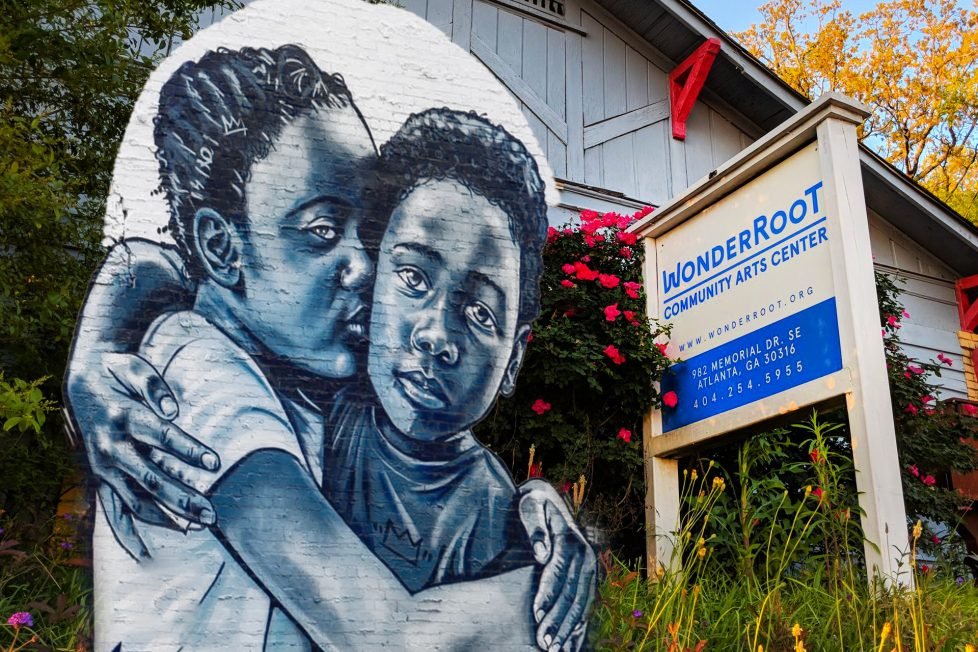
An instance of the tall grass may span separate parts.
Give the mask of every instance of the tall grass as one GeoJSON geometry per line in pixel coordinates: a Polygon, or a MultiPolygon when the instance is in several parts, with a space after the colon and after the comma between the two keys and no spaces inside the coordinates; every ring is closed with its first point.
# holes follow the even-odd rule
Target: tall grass
{"type": "Polygon", "coordinates": [[[605,577],[592,623],[592,639],[598,650],[662,650],[680,652],[711,649],[756,652],[783,650],[909,651],[966,650],[973,652],[978,641],[978,588],[949,565],[936,569],[918,561],[917,546],[923,529],[919,525],[912,530],[912,549],[905,551],[901,566],[902,580],[914,577],[915,589],[889,578],[866,578],[857,499],[852,486],[851,458],[844,443],[834,440],[836,428],[813,417],[799,428],[808,438],[794,445],[788,439],[755,439],[742,445],[736,457],[737,475],[725,478],[720,466],[710,460],[687,469],[683,475],[684,513],[672,534],[674,550],[670,563],[648,572],[640,563],[628,563],[604,552],[601,557],[605,577]],[[783,461],[778,473],[758,473],[773,460],[783,461]]]}

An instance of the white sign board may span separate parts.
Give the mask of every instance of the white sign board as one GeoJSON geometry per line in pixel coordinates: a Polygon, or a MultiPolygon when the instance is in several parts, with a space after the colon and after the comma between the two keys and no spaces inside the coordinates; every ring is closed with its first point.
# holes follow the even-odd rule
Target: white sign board
{"type": "Polygon", "coordinates": [[[678,404],[647,415],[645,433],[649,565],[674,563],[671,537],[680,515],[678,457],[713,439],[764,420],[837,397],[845,397],[870,575],[910,585],[912,578],[900,573],[901,556],[908,551],[906,521],[876,297],[856,126],[868,116],[868,109],[830,92],[630,229],[646,238],[645,278],[649,315],[673,326],[668,354],[678,361],[662,380],[661,392],[675,392],[678,404]]]}
{"type": "Polygon", "coordinates": [[[816,144],[812,144],[656,240],[658,316],[673,326],[671,354],[681,359],[663,380],[662,391],[676,391],[679,405],[663,413],[663,433],[685,428],[717,428],[716,417],[734,411],[756,414],[754,403],[807,384],[802,396],[793,396],[798,403],[812,403],[839,393],[839,388],[813,382],[843,368],[829,244],[832,239],[816,144]]]}

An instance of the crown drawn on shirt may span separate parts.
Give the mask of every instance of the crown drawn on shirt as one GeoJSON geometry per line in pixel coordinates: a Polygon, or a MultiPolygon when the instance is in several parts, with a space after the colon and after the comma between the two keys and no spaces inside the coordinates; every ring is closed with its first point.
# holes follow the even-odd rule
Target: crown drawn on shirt
{"type": "Polygon", "coordinates": [[[430,554],[426,551],[422,554],[421,548],[423,541],[423,537],[419,537],[416,541],[411,535],[407,528],[402,529],[397,527],[389,518],[382,530],[382,544],[389,551],[413,565],[417,565],[422,558],[426,560],[430,559],[430,554]]]}

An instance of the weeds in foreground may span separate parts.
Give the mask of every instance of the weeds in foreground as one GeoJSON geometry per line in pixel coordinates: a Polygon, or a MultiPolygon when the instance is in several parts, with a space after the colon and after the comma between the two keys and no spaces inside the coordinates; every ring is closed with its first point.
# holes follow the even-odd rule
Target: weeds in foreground
{"type": "Polygon", "coordinates": [[[851,459],[842,443],[833,440],[836,430],[813,415],[801,428],[808,438],[799,444],[786,439],[756,439],[744,444],[737,455],[737,482],[726,479],[719,465],[709,460],[684,472],[682,489],[685,511],[672,537],[674,551],[667,568],[655,568],[648,578],[640,564],[629,564],[605,552],[600,559],[605,573],[592,628],[593,640],[598,650],[664,650],[670,652],[700,652],[707,649],[758,652],[778,650],[846,650],[889,651],[971,650],[978,644],[978,587],[944,568],[931,567],[920,559],[918,545],[924,530],[919,522],[912,532],[912,545],[903,562],[904,579],[912,575],[914,588],[877,578],[871,585],[866,579],[858,507],[852,485],[851,459]],[[792,447],[796,458],[775,474],[758,472],[774,459],[789,459],[784,450],[792,447]]]}

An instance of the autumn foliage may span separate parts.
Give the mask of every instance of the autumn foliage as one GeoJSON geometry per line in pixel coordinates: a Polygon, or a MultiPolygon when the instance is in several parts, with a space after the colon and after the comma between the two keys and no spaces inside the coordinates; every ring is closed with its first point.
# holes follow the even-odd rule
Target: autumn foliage
{"type": "Polygon", "coordinates": [[[841,0],[773,0],[759,8],[763,20],[736,36],[750,51],[795,89],[812,99],[826,91],[839,91],[871,106],[873,113],[860,130],[861,139],[872,149],[969,219],[978,223],[978,85],[978,10],[960,7],[954,0],[893,0],[880,2],[873,10],[857,15],[845,9],[841,0]]]}

